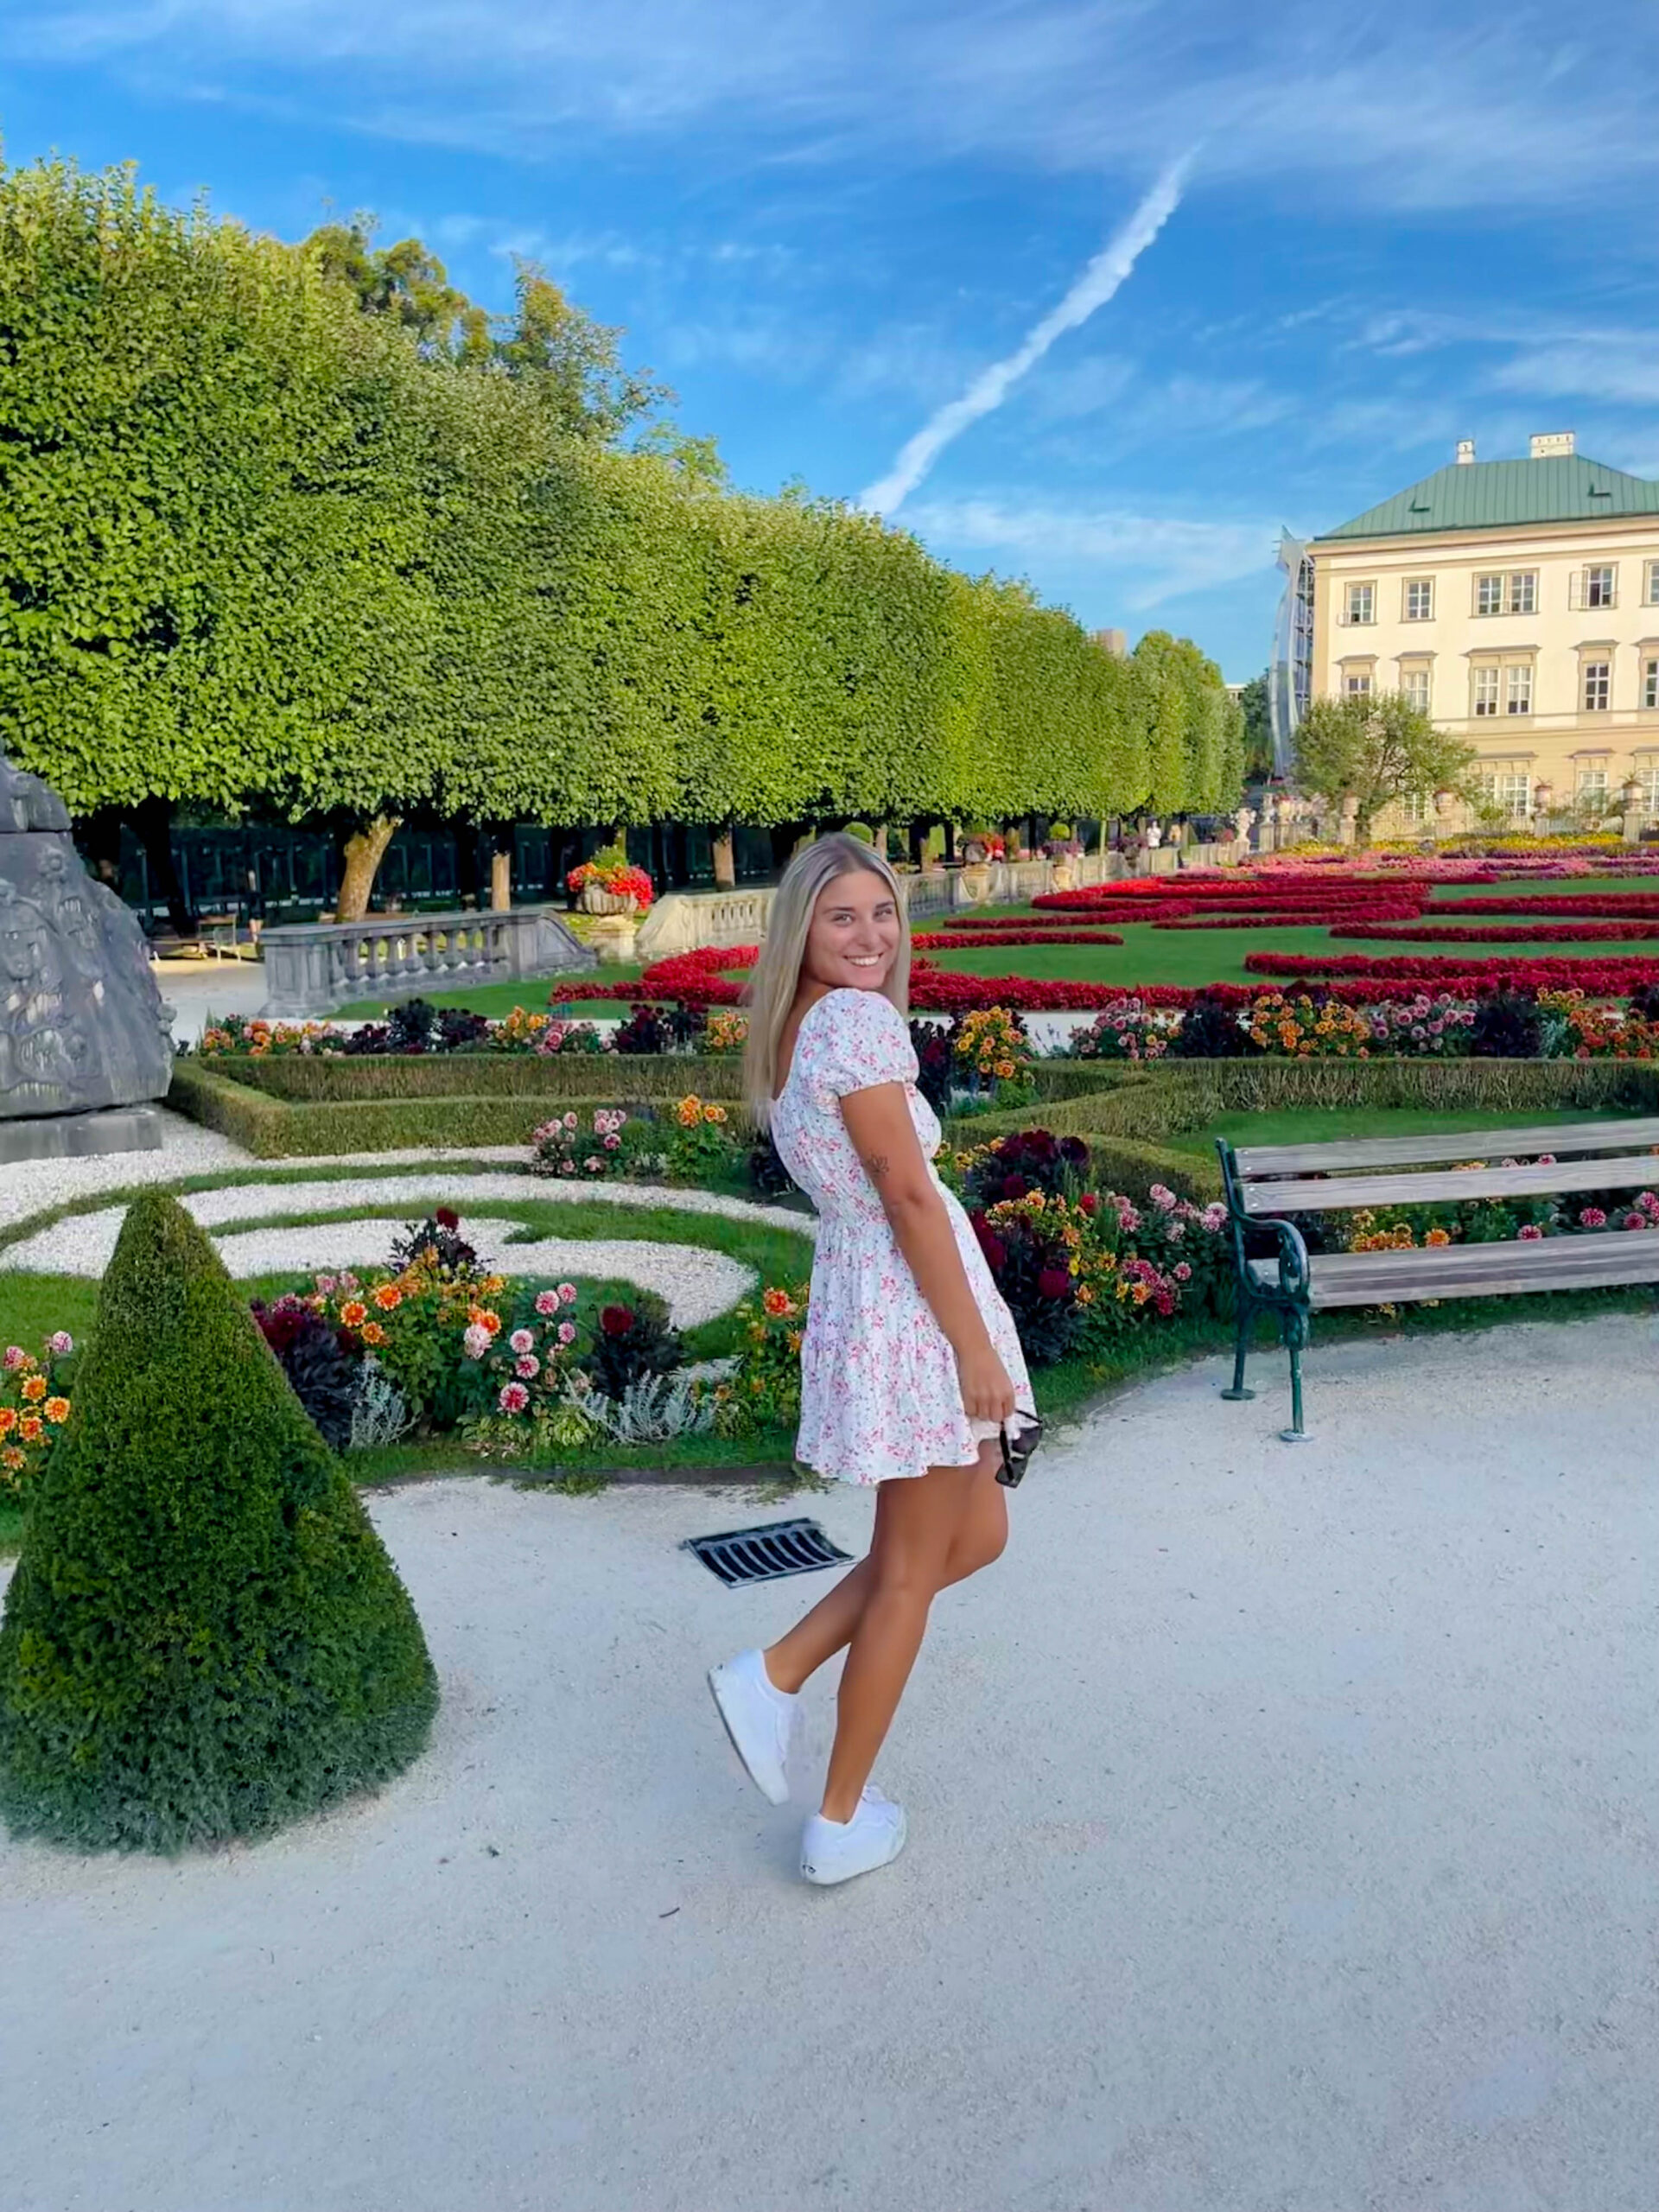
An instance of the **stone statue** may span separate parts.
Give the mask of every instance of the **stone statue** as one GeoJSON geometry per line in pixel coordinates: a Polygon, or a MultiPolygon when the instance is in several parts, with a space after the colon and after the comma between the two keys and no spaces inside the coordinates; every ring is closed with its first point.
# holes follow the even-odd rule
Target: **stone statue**
{"type": "Polygon", "coordinates": [[[1154,818],[1148,824],[1145,834],[1148,849],[1154,851],[1160,849],[1164,835],[1160,823],[1154,818]]]}
{"type": "MultiPolygon", "coordinates": [[[[6,1155],[6,1125],[142,1104],[165,1096],[171,1071],[170,1014],[161,1000],[137,918],[113,893],[91,878],[73,846],[67,808],[40,779],[19,771],[0,753],[0,1158],[6,1155]]],[[[31,1152],[82,1148],[73,1137],[55,1147],[48,1135],[29,1146],[31,1152]]]]}

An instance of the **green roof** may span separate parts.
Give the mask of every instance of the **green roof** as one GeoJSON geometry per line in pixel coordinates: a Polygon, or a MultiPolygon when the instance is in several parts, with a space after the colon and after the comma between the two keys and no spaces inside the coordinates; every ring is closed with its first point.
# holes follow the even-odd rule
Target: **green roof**
{"type": "Polygon", "coordinates": [[[1369,538],[1659,513],[1659,483],[1635,477],[1577,454],[1451,465],[1322,536],[1325,539],[1369,538]]]}

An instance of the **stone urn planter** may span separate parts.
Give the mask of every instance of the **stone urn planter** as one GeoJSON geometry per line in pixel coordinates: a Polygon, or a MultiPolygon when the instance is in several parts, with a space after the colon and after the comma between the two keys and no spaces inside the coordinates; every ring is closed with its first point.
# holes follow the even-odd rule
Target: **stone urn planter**
{"type": "Polygon", "coordinates": [[[638,911],[638,899],[631,893],[614,893],[592,881],[583,886],[579,894],[579,909],[585,913],[599,916],[631,916],[638,911]]]}
{"type": "Polygon", "coordinates": [[[1057,892],[1067,892],[1075,888],[1077,880],[1076,866],[1071,859],[1055,860],[1052,865],[1052,887],[1057,892]]]}
{"type": "Polygon", "coordinates": [[[632,916],[633,900],[626,900],[626,911],[609,911],[596,918],[586,938],[601,964],[628,963],[635,959],[639,925],[632,916]]]}
{"type": "Polygon", "coordinates": [[[981,902],[988,896],[992,883],[990,866],[983,863],[970,863],[964,866],[960,873],[963,895],[970,903],[981,902]]]}

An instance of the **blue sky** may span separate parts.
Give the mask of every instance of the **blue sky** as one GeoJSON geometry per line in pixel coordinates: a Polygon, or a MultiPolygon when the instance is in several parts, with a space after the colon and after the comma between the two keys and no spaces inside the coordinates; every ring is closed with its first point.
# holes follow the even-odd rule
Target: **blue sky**
{"type": "Polygon", "coordinates": [[[906,441],[1028,337],[1174,162],[1186,163],[1179,202],[1116,296],[1049,349],[939,454],[897,512],[946,559],[1024,575],[1089,624],[1188,632],[1239,681],[1264,665],[1277,594],[1274,538],[1332,525],[1448,460],[1464,435],[1488,459],[1523,453],[1529,432],[1570,428],[1598,459],[1659,476],[1658,11],[1649,0],[1606,0],[1589,36],[1556,7],[1198,0],[9,0],[0,27],[0,132],[14,164],[57,148],[90,167],[128,158],[170,200],[208,191],[217,209],[291,238],[334,214],[376,210],[386,239],[418,231],[474,296],[506,305],[514,251],[533,254],[679,391],[682,423],[715,435],[739,483],[767,491],[799,474],[817,492],[855,499],[891,475],[906,441]]]}

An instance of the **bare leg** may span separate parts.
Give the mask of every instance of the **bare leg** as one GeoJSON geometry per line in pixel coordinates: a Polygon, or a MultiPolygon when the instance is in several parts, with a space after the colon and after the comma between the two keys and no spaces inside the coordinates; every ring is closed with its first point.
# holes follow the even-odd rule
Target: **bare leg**
{"type": "Polygon", "coordinates": [[[977,1469],[935,1468],[919,1478],[885,1485],[879,1501],[870,1586],[851,1638],[838,1696],[838,1722],[822,1806],[824,1817],[839,1822],[851,1818],[892,1720],[924,1637],[932,1599],[943,1585],[949,1556],[976,1486],[995,1464],[993,1446],[977,1469]]]}
{"type": "MultiPolygon", "coordinates": [[[[850,1642],[875,1582],[875,1545],[868,1556],[858,1563],[787,1633],[763,1653],[767,1676],[777,1688],[791,1694],[798,1691],[813,1673],[850,1642]]],[[[1008,1525],[1006,1491],[995,1479],[995,1456],[976,1470],[950,1469],[939,1472],[974,1478],[947,1555],[939,1587],[950,1586],[996,1560],[1006,1546],[1008,1525]]],[[[879,1529],[881,1499],[877,1497],[879,1529]]]]}

